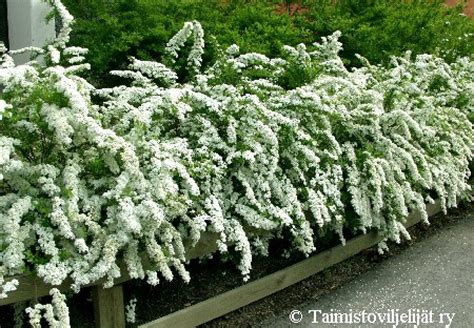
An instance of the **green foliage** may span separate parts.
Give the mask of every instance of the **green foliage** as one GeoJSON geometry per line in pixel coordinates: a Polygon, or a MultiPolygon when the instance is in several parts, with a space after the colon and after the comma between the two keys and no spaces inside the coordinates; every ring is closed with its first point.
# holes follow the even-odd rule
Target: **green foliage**
{"type": "Polygon", "coordinates": [[[471,56],[474,52],[474,44],[471,40],[474,36],[474,24],[473,20],[463,15],[461,7],[448,8],[444,5],[442,0],[415,0],[405,1],[383,0],[339,0],[336,5],[332,5],[332,1],[325,0],[321,1],[312,0],[307,3],[309,11],[305,20],[300,21],[305,28],[323,35],[331,33],[335,30],[340,30],[342,34],[341,40],[344,45],[344,49],[341,55],[349,65],[359,64],[354,54],[359,54],[367,58],[370,62],[387,64],[391,55],[400,55],[409,50],[415,54],[428,53],[439,55],[449,62],[453,61],[459,56],[471,56]]]}
{"type": "Polygon", "coordinates": [[[72,39],[73,44],[89,48],[87,59],[92,66],[91,73],[95,84],[115,84],[115,79],[108,76],[106,81],[101,81],[110,70],[124,68],[128,55],[147,60],[162,60],[165,44],[182,26],[185,21],[199,20],[206,31],[206,54],[203,59],[205,67],[214,61],[217,55],[217,43],[226,46],[236,43],[240,46],[243,52],[257,52],[273,55],[279,55],[282,46],[286,44],[296,44],[300,42],[311,41],[309,31],[293,27],[293,18],[275,14],[273,5],[265,1],[257,1],[185,0],[173,1],[163,0],[68,0],[63,2],[76,18],[72,39]]]}
{"type": "MultiPolygon", "coordinates": [[[[92,66],[91,76],[97,85],[117,85],[117,78],[106,75],[111,70],[124,68],[128,55],[147,60],[162,60],[165,44],[180,28],[185,21],[199,20],[206,31],[207,52],[204,58],[204,67],[214,62],[218,54],[218,44],[224,47],[237,43],[243,52],[259,52],[272,57],[281,56],[282,46],[319,41],[321,36],[328,35],[339,29],[342,33],[341,40],[345,46],[341,55],[347,65],[360,65],[354,54],[360,54],[373,63],[387,64],[391,55],[400,55],[410,49],[414,54],[435,53],[451,63],[457,56],[472,56],[474,52],[474,21],[460,14],[461,8],[448,8],[439,0],[422,0],[404,1],[382,0],[307,0],[300,3],[302,10],[291,16],[283,8],[293,1],[243,0],[66,0],[65,4],[77,19],[72,38],[72,43],[90,49],[87,59],[92,66]]],[[[293,72],[297,77],[299,72],[293,72]]]]}

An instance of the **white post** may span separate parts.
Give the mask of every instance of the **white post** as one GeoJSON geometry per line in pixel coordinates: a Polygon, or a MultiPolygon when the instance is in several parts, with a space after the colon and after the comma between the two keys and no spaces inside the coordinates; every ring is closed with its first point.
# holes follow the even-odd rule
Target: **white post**
{"type": "MultiPolygon", "coordinates": [[[[41,0],[7,0],[8,29],[10,50],[14,50],[29,46],[34,46],[41,47],[45,45],[47,41],[51,41],[55,36],[55,27],[54,18],[46,23],[46,16],[51,12],[51,7],[45,2],[41,0]]],[[[20,64],[29,61],[31,55],[26,53],[14,56],[16,63],[20,64]]]]}

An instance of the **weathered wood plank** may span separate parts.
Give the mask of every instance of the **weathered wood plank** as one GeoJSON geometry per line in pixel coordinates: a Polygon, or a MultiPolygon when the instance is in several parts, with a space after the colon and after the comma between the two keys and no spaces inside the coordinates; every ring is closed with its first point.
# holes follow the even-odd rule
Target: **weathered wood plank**
{"type": "MultiPolygon", "coordinates": [[[[194,327],[224,315],[239,308],[249,304],[303,280],[366,249],[375,245],[383,239],[375,232],[370,233],[356,237],[348,241],[345,246],[340,245],[324,251],[298,263],[257,280],[189,307],[173,313],[141,326],[141,328],[179,327],[183,328],[194,327]]],[[[413,212],[407,219],[405,226],[409,227],[417,223],[421,220],[421,213],[413,212]]],[[[436,215],[441,209],[438,201],[437,203],[427,205],[427,211],[429,216],[436,215]]]]}
{"type": "Polygon", "coordinates": [[[94,286],[92,296],[93,294],[94,311],[95,323],[97,328],[125,328],[125,323],[124,302],[122,285],[117,285],[113,287],[104,289],[100,286],[94,286]]]}

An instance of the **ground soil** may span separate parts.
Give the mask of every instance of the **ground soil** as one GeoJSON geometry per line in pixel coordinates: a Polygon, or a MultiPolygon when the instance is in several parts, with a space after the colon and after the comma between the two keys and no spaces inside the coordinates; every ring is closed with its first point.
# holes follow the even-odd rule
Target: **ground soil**
{"type": "Polygon", "coordinates": [[[451,227],[474,211],[474,203],[461,205],[458,209],[449,210],[448,215],[438,215],[430,219],[432,225],[428,226],[419,224],[409,229],[412,239],[401,244],[391,244],[389,252],[380,256],[375,248],[370,248],[355,256],[305,280],[255,303],[249,305],[220,318],[201,326],[211,328],[238,327],[258,327],[262,321],[278,314],[290,312],[295,304],[301,304],[312,299],[317,299],[324,295],[353,280],[365,272],[373,268],[387,259],[403,252],[410,251],[410,246],[422,240],[426,239],[451,227]]]}
{"type": "Polygon", "coordinates": [[[465,3],[464,10],[464,14],[472,18],[474,18],[474,0],[448,0],[444,3],[449,6],[457,6],[455,5],[465,3]]]}

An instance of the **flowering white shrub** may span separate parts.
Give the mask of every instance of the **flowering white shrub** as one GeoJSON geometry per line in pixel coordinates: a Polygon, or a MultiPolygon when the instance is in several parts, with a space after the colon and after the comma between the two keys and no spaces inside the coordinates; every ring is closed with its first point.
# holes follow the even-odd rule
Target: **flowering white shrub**
{"type": "MultiPolygon", "coordinates": [[[[429,55],[393,59],[393,66],[388,69],[366,63],[362,67],[348,72],[338,55],[341,48],[337,32],[309,48],[303,45],[285,48],[287,57],[271,59],[256,53],[240,54],[237,46],[230,47],[212,67],[202,72],[201,59],[204,51],[203,30],[198,22],[187,23],[167,45],[167,51],[175,60],[182,48],[191,44],[185,66],[193,73],[190,81],[183,83],[175,70],[161,63],[133,59],[128,70],[111,72],[130,80],[131,84],[97,90],[77,74],[89,66],[82,62],[86,49],[67,46],[72,18],[59,1],[53,3],[62,18],[63,27],[57,40],[43,50],[35,49],[45,57],[45,64],[16,65],[5,49],[1,49],[0,72],[0,197],[0,298],[16,288],[17,282],[7,277],[32,271],[50,285],[60,285],[70,276],[75,291],[104,277],[108,287],[122,274],[119,264],[124,263],[131,278],[146,279],[155,286],[161,277],[171,281],[175,271],[187,282],[185,242],[198,243],[204,230],[218,233],[218,250],[224,253],[232,249],[240,254],[239,268],[246,279],[251,271],[252,253],[267,254],[269,240],[286,237],[294,249],[308,255],[317,248],[316,232],[335,231],[344,243],[344,231],[364,232],[375,227],[385,238],[397,241],[408,235],[402,224],[410,211],[420,210],[427,222],[425,203],[439,197],[444,211],[469,193],[469,165],[474,145],[473,127],[468,118],[473,112],[474,87],[472,62],[464,58],[451,65],[429,55]]],[[[42,309],[52,326],[68,326],[62,297],[53,289],[53,306],[38,306],[29,310],[32,325],[40,321],[42,309]]]]}

